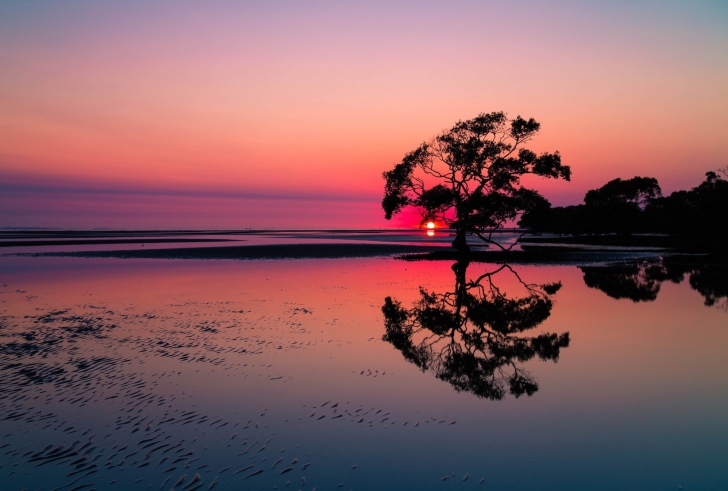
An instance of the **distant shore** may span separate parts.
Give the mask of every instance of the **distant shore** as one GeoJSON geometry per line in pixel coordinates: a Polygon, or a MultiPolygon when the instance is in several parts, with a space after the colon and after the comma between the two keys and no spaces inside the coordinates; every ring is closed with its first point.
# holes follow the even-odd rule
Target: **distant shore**
{"type": "MultiPolygon", "coordinates": [[[[435,247],[422,245],[321,243],[317,244],[304,243],[302,244],[280,244],[204,247],[182,247],[178,248],[88,251],[25,253],[13,254],[19,256],[141,259],[192,260],[278,260],[389,257],[407,261],[453,261],[466,260],[470,262],[546,265],[562,264],[567,265],[602,264],[648,258],[656,258],[671,254],[659,251],[641,250],[585,250],[573,248],[547,248],[524,251],[511,251],[487,250],[473,251],[465,258],[449,247],[435,247]]],[[[698,254],[696,258],[708,258],[708,254],[698,254]]]]}
{"type": "Polygon", "coordinates": [[[178,248],[162,249],[129,250],[88,251],[33,253],[18,254],[26,256],[55,256],[117,258],[181,259],[237,259],[241,260],[264,259],[291,259],[364,257],[391,256],[416,253],[434,252],[442,248],[422,246],[412,246],[393,244],[360,244],[323,243],[319,244],[278,244],[264,245],[178,248]]]}
{"type": "MultiPolygon", "coordinates": [[[[51,256],[111,258],[227,260],[344,258],[365,257],[395,257],[407,260],[463,260],[449,245],[451,240],[449,229],[438,229],[436,238],[424,236],[424,231],[415,229],[400,230],[184,230],[167,231],[151,230],[127,231],[0,231],[0,248],[24,248],[12,254],[23,256],[51,256]],[[35,246],[74,246],[75,249],[34,251],[35,246]],[[97,250],[104,245],[129,245],[138,247],[105,250],[97,250]],[[145,244],[179,244],[179,247],[156,247],[143,248],[145,244]],[[273,243],[260,243],[252,237],[272,238],[273,243]],[[91,250],[78,250],[87,244],[91,250]],[[289,239],[307,239],[300,242],[289,239]]],[[[690,237],[672,237],[664,235],[622,235],[580,236],[529,235],[520,238],[518,245],[523,250],[501,251],[493,246],[478,248],[476,240],[471,244],[472,250],[467,260],[477,262],[506,262],[516,264],[570,264],[599,263],[680,254],[718,255],[726,250],[721,241],[690,237]]],[[[510,243],[523,231],[499,230],[499,237],[511,236],[510,243]]]]}

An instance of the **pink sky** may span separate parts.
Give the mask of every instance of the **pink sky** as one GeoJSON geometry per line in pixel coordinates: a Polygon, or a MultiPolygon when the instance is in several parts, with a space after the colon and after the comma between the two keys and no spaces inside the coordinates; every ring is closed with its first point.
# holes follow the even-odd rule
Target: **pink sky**
{"type": "Polygon", "coordinates": [[[383,227],[408,225],[407,220],[385,222],[379,207],[383,183],[380,175],[422,142],[461,119],[496,110],[539,119],[543,130],[532,146],[537,151],[559,150],[573,171],[572,183],[538,182],[533,184],[555,204],[577,204],[588,190],[616,177],[655,176],[667,192],[698,185],[706,172],[728,164],[728,6],[723,2],[626,2],[431,2],[344,3],[206,2],[6,2],[0,10],[0,226],[225,228],[266,227],[383,227]]]}

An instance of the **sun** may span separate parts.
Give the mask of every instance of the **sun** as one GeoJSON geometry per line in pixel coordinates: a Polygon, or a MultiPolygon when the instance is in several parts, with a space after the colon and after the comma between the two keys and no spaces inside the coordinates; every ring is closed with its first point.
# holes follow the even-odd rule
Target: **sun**
{"type": "Polygon", "coordinates": [[[426,223],[426,228],[431,230],[435,228],[435,223],[431,221],[426,223]]]}

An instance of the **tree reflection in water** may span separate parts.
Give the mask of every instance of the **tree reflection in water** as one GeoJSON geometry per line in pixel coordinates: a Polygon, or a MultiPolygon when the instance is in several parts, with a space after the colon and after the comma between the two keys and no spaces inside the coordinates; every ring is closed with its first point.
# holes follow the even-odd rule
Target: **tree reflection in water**
{"type": "Polygon", "coordinates": [[[681,283],[688,274],[691,287],[702,295],[706,306],[722,308],[728,312],[728,267],[720,263],[701,263],[687,262],[681,257],[667,257],[659,259],[603,266],[586,266],[580,267],[584,275],[584,282],[589,287],[599,289],[614,299],[629,299],[635,302],[656,300],[663,282],[681,283]]]}
{"type": "Polygon", "coordinates": [[[452,268],[455,273],[455,291],[441,294],[420,289],[420,297],[410,309],[405,308],[397,301],[388,296],[383,307],[386,333],[382,338],[403,353],[404,357],[422,370],[434,373],[436,377],[449,383],[458,391],[466,391],[487,399],[502,400],[508,392],[517,397],[526,394],[530,396],[538,390],[538,384],[528,371],[524,370],[520,365],[534,358],[557,361],[561,350],[569,345],[569,333],[559,334],[545,333],[529,337],[522,334],[537,327],[549,317],[553,306],[552,296],[561,288],[561,283],[540,284],[526,284],[510,266],[504,265],[471,281],[466,278],[467,262],[461,261],[454,264],[452,268]],[[498,275],[511,273],[527,291],[524,297],[511,298],[495,283],[498,275]]]}

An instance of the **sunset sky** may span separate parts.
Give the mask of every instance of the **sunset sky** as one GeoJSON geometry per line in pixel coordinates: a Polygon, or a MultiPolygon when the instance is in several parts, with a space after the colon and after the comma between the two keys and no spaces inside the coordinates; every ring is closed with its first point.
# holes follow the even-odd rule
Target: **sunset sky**
{"type": "Polygon", "coordinates": [[[380,207],[383,184],[381,175],[413,148],[459,120],[496,110],[539,120],[543,129],[531,147],[538,151],[559,151],[573,172],[572,183],[539,181],[532,184],[556,205],[580,203],[585,192],[617,177],[653,176],[667,192],[699,185],[707,171],[728,165],[728,1],[563,1],[339,2],[33,1],[5,0],[0,9],[0,227],[137,228],[376,228],[414,225],[408,216],[386,222],[380,207]]]}

